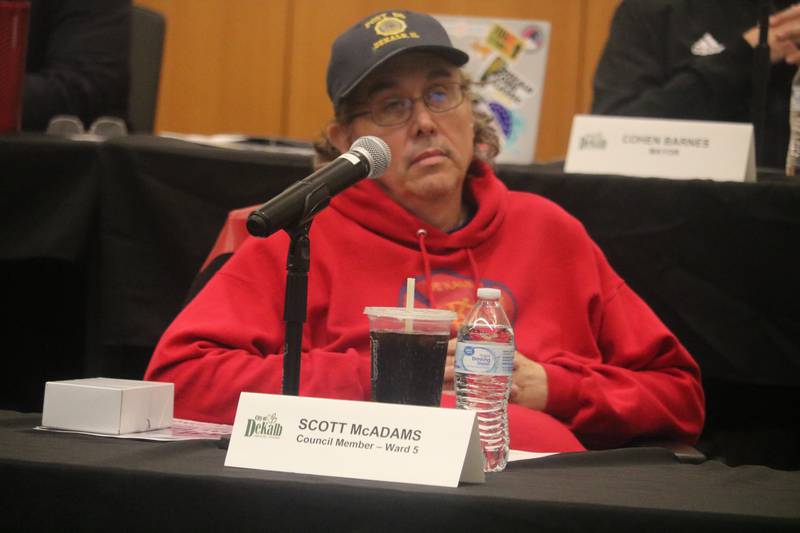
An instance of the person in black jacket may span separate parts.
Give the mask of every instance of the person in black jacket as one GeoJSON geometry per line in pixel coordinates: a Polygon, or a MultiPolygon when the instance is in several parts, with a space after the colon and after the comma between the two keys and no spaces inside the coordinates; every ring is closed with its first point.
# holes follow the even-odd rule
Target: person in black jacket
{"type": "Polygon", "coordinates": [[[131,0],[32,0],[23,99],[22,130],[44,131],[53,115],[69,114],[78,116],[87,128],[98,116],[109,115],[125,119],[127,115],[129,73],[131,0]]]}
{"type": "MultiPolygon", "coordinates": [[[[592,112],[596,114],[742,122],[751,122],[753,51],[758,39],[757,22],[758,2],[751,0],[623,0],[614,15],[608,40],[595,74],[592,112]]],[[[771,18],[770,41],[772,66],[767,101],[763,159],[758,165],[780,168],[784,166],[788,141],[788,118],[791,83],[800,54],[794,41],[800,37],[800,6],[790,7],[790,0],[772,0],[776,15],[771,18]]]]}

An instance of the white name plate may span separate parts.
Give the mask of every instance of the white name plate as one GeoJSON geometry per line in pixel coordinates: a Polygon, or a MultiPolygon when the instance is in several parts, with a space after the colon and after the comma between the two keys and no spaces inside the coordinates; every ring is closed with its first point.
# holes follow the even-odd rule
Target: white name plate
{"type": "Polygon", "coordinates": [[[705,178],[722,181],[755,181],[755,157],[753,128],[751,124],[699,121],[617,117],[590,115],[576,115],[573,121],[565,167],[567,173],[613,174],[630,176],[686,179],[705,178]]]}
{"type": "Polygon", "coordinates": [[[341,477],[455,487],[459,481],[478,483],[484,482],[483,461],[474,411],[464,410],[251,393],[243,392],[240,397],[225,463],[226,466],[341,477]]]}

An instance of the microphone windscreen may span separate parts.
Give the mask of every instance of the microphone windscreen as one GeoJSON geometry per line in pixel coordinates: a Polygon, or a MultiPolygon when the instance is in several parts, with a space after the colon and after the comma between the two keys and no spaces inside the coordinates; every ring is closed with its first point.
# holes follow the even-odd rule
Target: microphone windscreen
{"type": "Polygon", "coordinates": [[[357,151],[365,156],[368,160],[370,164],[370,172],[367,177],[372,178],[378,178],[384,173],[391,163],[391,152],[387,144],[381,138],[374,136],[365,136],[357,139],[350,147],[350,151],[357,151]]]}

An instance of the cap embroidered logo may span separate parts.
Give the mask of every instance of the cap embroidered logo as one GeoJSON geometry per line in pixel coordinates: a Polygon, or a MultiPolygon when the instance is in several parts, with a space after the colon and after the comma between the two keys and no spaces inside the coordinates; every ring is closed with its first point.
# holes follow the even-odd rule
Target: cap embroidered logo
{"type": "Polygon", "coordinates": [[[403,32],[407,26],[405,22],[399,18],[392,17],[388,17],[379,21],[375,26],[375,32],[382,36],[388,36],[397,34],[403,32]]]}
{"type": "Polygon", "coordinates": [[[374,51],[388,43],[403,39],[418,39],[421,37],[415,32],[406,32],[407,26],[404,13],[393,13],[389,15],[385,13],[372,18],[366,25],[368,27],[374,23],[374,30],[376,34],[383,37],[371,43],[374,51]]]}

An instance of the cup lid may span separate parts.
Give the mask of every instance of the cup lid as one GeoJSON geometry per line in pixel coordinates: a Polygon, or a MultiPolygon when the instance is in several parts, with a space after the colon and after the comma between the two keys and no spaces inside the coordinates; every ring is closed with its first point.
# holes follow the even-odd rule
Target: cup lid
{"type": "Polygon", "coordinates": [[[455,320],[457,316],[455,312],[446,310],[423,308],[417,308],[409,309],[401,307],[364,307],[364,313],[370,316],[392,318],[403,320],[411,319],[412,320],[426,320],[445,321],[449,322],[455,320]]]}

